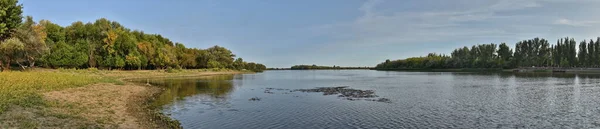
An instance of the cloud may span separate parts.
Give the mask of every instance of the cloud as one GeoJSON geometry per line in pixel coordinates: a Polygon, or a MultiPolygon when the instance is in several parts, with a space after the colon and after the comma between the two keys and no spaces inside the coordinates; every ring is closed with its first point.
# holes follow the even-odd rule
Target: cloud
{"type": "Polygon", "coordinates": [[[596,1],[582,1],[546,0],[503,0],[481,1],[462,0],[450,1],[439,0],[435,2],[407,1],[403,4],[417,5],[423,9],[398,9],[389,13],[390,9],[386,8],[387,13],[381,12],[382,8],[387,7],[397,1],[368,0],[357,9],[363,14],[352,21],[325,25],[317,27],[319,34],[323,34],[329,37],[336,37],[331,46],[354,46],[358,47],[387,45],[392,44],[421,44],[425,43],[464,42],[469,45],[477,43],[502,42],[521,40],[528,38],[559,35],[563,36],[568,30],[557,33],[548,30],[565,30],[557,25],[580,26],[588,26],[598,23],[592,20],[576,22],[566,19],[557,20],[557,15],[576,16],[570,14],[579,14],[581,10],[572,10],[563,5],[567,2],[573,6],[585,5],[596,1]],[[555,13],[554,10],[566,12],[563,14],[555,13]],[[437,2],[441,5],[431,5],[437,2]],[[435,8],[426,8],[429,6],[435,6],[435,8]],[[451,4],[459,6],[454,8],[451,4]]]}
{"type": "Polygon", "coordinates": [[[542,7],[542,5],[538,2],[540,1],[530,0],[499,0],[499,1],[491,6],[490,5],[490,9],[495,11],[508,10],[517,10],[527,8],[542,7]]]}
{"type": "Polygon", "coordinates": [[[358,9],[364,14],[354,21],[347,23],[341,23],[319,27],[330,29],[325,31],[341,39],[347,39],[338,42],[342,44],[361,45],[374,45],[411,43],[427,41],[439,41],[449,39],[452,37],[486,37],[483,35],[495,36],[502,35],[505,31],[496,29],[483,29],[470,26],[464,22],[482,21],[493,18],[496,11],[503,10],[508,10],[509,5],[513,9],[519,9],[542,6],[536,3],[524,4],[515,4],[516,1],[506,1],[484,7],[471,8],[466,10],[432,11],[410,12],[396,12],[386,15],[377,11],[377,4],[382,4],[386,1],[376,0],[366,2],[358,9]]]}
{"type": "Polygon", "coordinates": [[[376,5],[377,5],[384,1],[382,0],[370,0],[366,1],[363,5],[362,3],[361,7],[358,9],[364,13],[364,16],[370,16],[375,15],[374,9],[376,5]]]}
{"type": "Polygon", "coordinates": [[[591,25],[599,23],[598,21],[575,21],[563,18],[557,20],[553,23],[559,25],[563,25],[577,27],[584,27],[591,26],[591,25]]]}

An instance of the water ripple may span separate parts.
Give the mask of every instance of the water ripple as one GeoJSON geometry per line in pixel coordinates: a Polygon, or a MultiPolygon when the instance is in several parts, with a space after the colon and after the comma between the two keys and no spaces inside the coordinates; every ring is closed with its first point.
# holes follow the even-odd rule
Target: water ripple
{"type": "Polygon", "coordinates": [[[237,75],[233,77],[220,77],[216,79],[192,80],[185,83],[169,82],[167,88],[171,88],[163,100],[171,102],[165,102],[163,111],[181,122],[185,128],[215,128],[224,129],[257,128],[263,129],[276,128],[294,129],[301,128],[495,128],[600,128],[600,85],[600,78],[575,76],[559,77],[552,75],[538,75],[534,76],[494,74],[448,73],[393,72],[371,71],[366,70],[330,71],[323,71],[281,71],[250,75],[237,75]],[[283,89],[310,89],[311,87],[346,85],[358,89],[367,89],[376,91],[377,95],[391,99],[393,103],[376,103],[365,101],[345,101],[335,96],[326,96],[316,93],[286,93],[276,91],[272,94],[266,94],[261,90],[269,87],[283,89]],[[259,97],[261,101],[247,101],[253,97],[259,97]],[[184,99],[172,99],[172,96],[179,96],[184,99]]]}

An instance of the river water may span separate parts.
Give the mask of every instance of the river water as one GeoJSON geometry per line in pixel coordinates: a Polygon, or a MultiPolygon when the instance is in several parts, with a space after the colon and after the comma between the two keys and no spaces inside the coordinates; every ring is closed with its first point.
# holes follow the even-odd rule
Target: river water
{"type": "Polygon", "coordinates": [[[255,128],[263,129],[272,128],[388,128],[596,128],[600,127],[600,76],[596,75],[483,73],[433,72],[408,72],[361,70],[326,70],[302,71],[284,70],[282,71],[267,71],[262,73],[237,75],[224,75],[208,77],[152,79],[150,83],[165,87],[166,91],[153,104],[162,108],[163,112],[173,118],[179,120],[184,128],[228,129],[255,128]],[[321,93],[294,92],[293,89],[307,89],[319,87],[336,87],[345,86],[353,89],[372,90],[381,98],[388,98],[390,103],[361,100],[349,100],[333,95],[326,96],[321,93]],[[250,98],[260,98],[252,102],[250,98]]]}

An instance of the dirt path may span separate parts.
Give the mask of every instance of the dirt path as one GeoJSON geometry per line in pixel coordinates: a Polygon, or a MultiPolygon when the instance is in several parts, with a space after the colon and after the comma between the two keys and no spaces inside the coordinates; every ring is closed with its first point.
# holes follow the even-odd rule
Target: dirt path
{"type": "Polygon", "coordinates": [[[159,92],[159,89],[145,86],[141,86],[130,84],[123,85],[105,84],[96,84],[88,86],[44,93],[44,97],[50,101],[54,101],[73,105],[73,108],[55,108],[54,110],[58,112],[80,112],[77,114],[73,114],[83,118],[87,121],[94,122],[105,128],[128,128],[132,129],[143,128],[149,128],[149,125],[142,125],[137,113],[132,111],[139,111],[143,110],[144,98],[152,97],[152,94],[159,92]]]}
{"type": "Polygon", "coordinates": [[[159,122],[152,122],[152,117],[148,115],[149,111],[146,106],[149,98],[160,92],[161,88],[150,86],[143,86],[127,83],[123,85],[118,85],[107,83],[101,83],[81,87],[43,93],[41,97],[44,99],[44,106],[11,106],[8,111],[0,115],[0,128],[118,128],[131,129],[158,128],[165,127],[159,125],[159,122]]]}

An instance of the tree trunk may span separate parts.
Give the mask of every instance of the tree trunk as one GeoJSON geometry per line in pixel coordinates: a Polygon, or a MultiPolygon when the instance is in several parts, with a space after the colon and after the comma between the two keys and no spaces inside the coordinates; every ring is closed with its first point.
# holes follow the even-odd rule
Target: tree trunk
{"type": "Polygon", "coordinates": [[[95,56],[94,50],[95,52],[95,48],[92,46],[91,42],[90,45],[87,47],[89,47],[88,62],[89,67],[96,67],[97,64],[96,63],[94,55],[95,56]]]}
{"type": "Polygon", "coordinates": [[[27,63],[28,62],[29,63],[29,67],[32,68],[35,66],[35,57],[29,56],[28,57],[27,63]]]}
{"type": "Polygon", "coordinates": [[[36,67],[35,66],[35,61],[31,61],[33,62],[30,62],[29,66],[30,65],[29,67],[32,68],[36,67]]]}
{"type": "Polygon", "coordinates": [[[16,63],[20,66],[22,70],[26,70],[26,66],[17,61],[16,63]]]}
{"type": "Polygon", "coordinates": [[[4,66],[3,71],[10,71],[10,60],[11,59],[7,60],[6,64],[4,66]]]}

